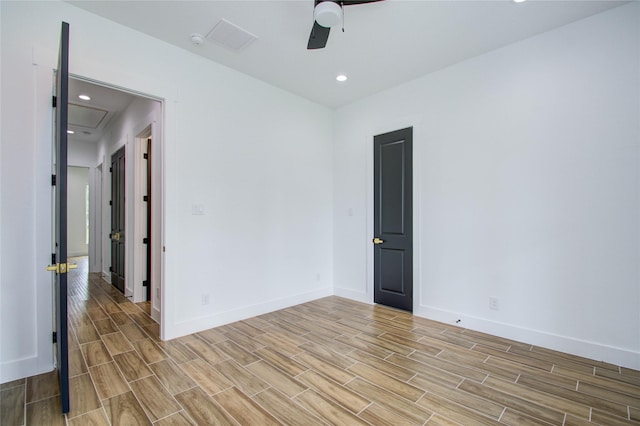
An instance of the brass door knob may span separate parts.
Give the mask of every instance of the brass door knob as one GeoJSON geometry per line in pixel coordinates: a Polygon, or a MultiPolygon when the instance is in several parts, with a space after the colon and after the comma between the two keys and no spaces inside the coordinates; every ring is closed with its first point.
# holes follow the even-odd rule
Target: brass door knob
{"type": "Polygon", "coordinates": [[[384,243],[384,240],[381,239],[376,237],[376,238],[373,239],[373,243],[377,245],[380,244],[384,243]]]}

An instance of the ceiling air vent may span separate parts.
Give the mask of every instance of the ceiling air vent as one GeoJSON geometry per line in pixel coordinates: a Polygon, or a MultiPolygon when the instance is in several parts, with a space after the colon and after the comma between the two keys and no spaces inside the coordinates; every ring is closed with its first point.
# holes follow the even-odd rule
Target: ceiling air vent
{"type": "Polygon", "coordinates": [[[99,108],[75,104],[68,102],[68,124],[73,125],[80,126],[88,128],[97,129],[108,114],[108,111],[99,108]]]}
{"type": "Polygon", "coordinates": [[[233,50],[240,51],[258,38],[254,35],[234,24],[222,18],[209,32],[206,36],[207,39],[223,45],[233,50]]]}

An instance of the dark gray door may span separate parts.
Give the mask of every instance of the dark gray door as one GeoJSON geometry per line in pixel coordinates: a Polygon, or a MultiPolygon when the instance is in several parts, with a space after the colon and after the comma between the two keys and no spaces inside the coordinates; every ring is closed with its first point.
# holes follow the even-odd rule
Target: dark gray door
{"type": "Polygon", "coordinates": [[[124,293],[125,277],[125,147],[121,147],[117,152],[112,155],[111,162],[111,235],[111,279],[114,286],[124,293]]]}
{"type": "Polygon", "coordinates": [[[68,72],[69,24],[62,21],[58,65],[56,73],[56,94],[54,98],[55,122],[55,173],[54,181],[55,205],[54,209],[55,223],[55,253],[52,257],[52,264],[48,269],[56,272],[55,286],[56,308],[56,330],[55,335],[57,366],[60,386],[62,410],[63,414],[69,412],[69,381],[68,358],[68,328],[67,305],[67,274],[69,267],[67,256],[67,129],[68,107],[68,72]]]}
{"type": "Polygon", "coordinates": [[[412,262],[413,258],[412,193],[412,127],[374,136],[374,302],[405,310],[412,311],[413,305],[413,275],[412,262]]]}

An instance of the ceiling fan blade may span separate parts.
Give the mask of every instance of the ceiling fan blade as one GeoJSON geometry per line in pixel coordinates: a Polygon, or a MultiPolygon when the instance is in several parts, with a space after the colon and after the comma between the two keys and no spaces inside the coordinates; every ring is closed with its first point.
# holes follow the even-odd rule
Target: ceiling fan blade
{"type": "Polygon", "coordinates": [[[344,0],[340,2],[341,4],[345,6],[357,5],[371,3],[382,1],[385,1],[383,0],[344,0]]]}
{"type": "Polygon", "coordinates": [[[309,50],[316,49],[320,49],[325,47],[329,36],[330,29],[319,25],[315,20],[309,39],[307,49],[309,50]]]}

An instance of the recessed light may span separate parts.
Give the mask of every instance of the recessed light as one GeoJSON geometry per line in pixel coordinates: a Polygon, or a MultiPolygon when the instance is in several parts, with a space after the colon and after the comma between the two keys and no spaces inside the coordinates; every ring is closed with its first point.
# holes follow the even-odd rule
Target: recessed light
{"type": "Polygon", "coordinates": [[[85,94],[80,94],[78,97],[79,99],[87,101],[91,100],[91,97],[85,94]]]}
{"type": "Polygon", "coordinates": [[[347,80],[347,76],[343,74],[339,74],[341,75],[336,76],[336,80],[340,82],[343,82],[347,80]]]}
{"type": "Polygon", "coordinates": [[[67,133],[69,134],[73,134],[76,133],[72,130],[67,130],[67,133]]]}
{"type": "Polygon", "coordinates": [[[522,3],[526,1],[527,0],[513,0],[514,3],[522,3]]]}

